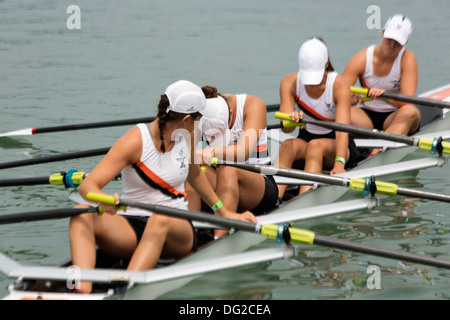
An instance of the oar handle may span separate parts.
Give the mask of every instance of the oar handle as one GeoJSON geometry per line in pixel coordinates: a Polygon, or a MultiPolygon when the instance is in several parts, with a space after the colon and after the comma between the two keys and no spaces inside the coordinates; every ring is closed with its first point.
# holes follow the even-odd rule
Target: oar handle
{"type": "MultiPolygon", "coordinates": [[[[92,192],[88,192],[86,196],[86,199],[90,201],[116,206],[117,211],[118,210],[126,210],[127,206],[119,203],[117,206],[114,196],[110,195],[102,194],[92,192]]],[[[104,213],[104,209],[100,206],[99,205],[98,210],[98,211],[100,215],[104,213]]]]}
{"type": "MultiPolygon", "coordinates": [[[[339,123],[339,122],[317,120],[315,119],[302,119],[303,124],[311,124],[319,126],[338,131],[346,132],[367,137],[376,138],[403,143],[414,146],[419,142],[416,139],[411,137],[397,134],[392,134],[376,130],[377,129],[369,129],[348,124],[339,123]]],[[[292,120],[288,113],[276,112],[275,115],[276,118],[297,123],[292,120]]]]}
{"type": "MultiPolygon", "coordinates": [[[[401,94],[385,92],[379,96],[381,97],[410,103],[419,104],[425,106],[444,108],[450,108],[450,103],[445,101],[437,100],[432,99],[401,94]]],[[[370,89],[366,88],[352,87],[350,87],[352,93],[361,94],[367,96],[370,89]]]]}

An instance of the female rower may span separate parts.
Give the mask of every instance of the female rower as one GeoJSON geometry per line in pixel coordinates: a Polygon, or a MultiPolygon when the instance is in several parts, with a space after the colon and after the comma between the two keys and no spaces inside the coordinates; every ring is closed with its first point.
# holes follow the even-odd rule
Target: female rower
{"type": "MultiPolygon", "coordinates": [[[[213,117],[202,117],[199,127],[209,144],[207,148],[199,150],[198,159],[206,165],[212,157],[232,162],[244,162],[256,164],[270,164],[267,135],[267,110],[264,101],[256,96],[244,94],[219,94],[217,88],[205,85],[202,89],[206,97],[207,104],[219,112],[213,117]]],[[[253,214],[258,215],[264,214],[274,207],[278,198],[278,189],[273,177],[228,166],[222,165],[214,169],[206,168],[206,175],[212,186],[226,207],[232,211],[242,212],[249,209],[253,214]]],[[[187,187],[189,199],[189,207],[193,210],[200,210],[201,202],[197,194],[187,187]]]]}
{"type": "MultiPolygon", "coordinates": [[[[362,86],[369,88],[369,96],[375,99],[363,102],[360,107],[351,107],[351,123],[365,128],[382,130],[392,133],[410,135],[416,132],[419,128],[421,116],[420,112],[413,104],[378,98],[384,92],[400,93],[415,96],[416,92],[418,77],[417,64],[415,55],[404,47],[412,32],[412,25],[409,19],[401,15],[395,15],[386,22],[383,30],[381,44],[373,45],[359,52],[352,58],[341,76],[352,86],[359,77],[362,86]]],[[[354,95],[354,104],[361,103],[361,96],[354,95]]],[[[374,149],[372,154],[381,150],[374,149]]]]}
{"type": "MultiPolygon", "coordinates": [[[[289,114],[294,121],[311,118],[326,121],[334,121],[345,124],[350,123],[350,113],[351,93],[348,85],[334,70],[328,56],[328,49],[322,40],[314,37],[303,44],[300,48],[298,58],[299,72],[288,75],[282,79],[280,86],[280,111],[289,114]]],[[[280,147],[275,166],[290,168],[302,168],[306,171],[319,173],[323,170],[331,170],[331,174],[343,173],[347,168],[352,166],[356,160],[356,147],[349,137],[348,133],[335,131],[314,125],[309,124],[305,127],[301,127],[297,138],[285,140],[280,147]]],[[[279,198],[283,197],[287,186],[279,184],[279,198]]],[[[299,192],[302,193],[309,190],[312,186],[302,185],[299,192]]],[[[291,128],[282,130],[288,133],[295,130],[291,128]]]]}
{"type": "MultiPolygon", "coordinates": [[[[123,182],[123,200],[164,205],[187,210],[187,203],[185,199],[184,184],[186,179],[204,201],[221,215],[256,222],[255,217],[249,212],[237,215],[221,205],[219,198],[208,183],[199,166],[190,162],[194,150],[192,141],[195,123],[202,115],[207,115],[214,111],[206,103],[205,96],[199,87],[188,81],[181,80],[169,86],[159,100],[157,119],[149,124],[139,124],[131,129],[117,141],[108,153],[83,182],[80,188],[80,193],[84,198],[88,192],[102,193],[101,189],[121,171],[123,182]]],[[[190,221],[166,216],[131,207],[125,212],[116,213],[116,207],[103,204],[106,214],[100,215],[89,213],[72,217],[70,223],[70,239],[73,264],[81,268],[94,268],[96,263],[96,243],[104,252],[120,257],[131,257],[127,270],[146,270],[154,267],[160,257],[178,258],[186,255],[196,248],[196,235],[190,221]]],[[[82,282],[80,291],[89,293],[92,289],[92,283],[82,282]]],[[[118,193],[113,196],[119,201],[118,193]]]]}

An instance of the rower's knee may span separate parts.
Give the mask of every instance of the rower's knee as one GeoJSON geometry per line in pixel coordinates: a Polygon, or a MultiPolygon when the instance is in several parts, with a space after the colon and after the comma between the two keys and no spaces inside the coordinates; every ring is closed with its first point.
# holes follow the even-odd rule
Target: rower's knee
{"type": "Polygon", "coordinates": [[[238,180],[238,169],[230,166],[220,166],[217,171],[218,179],[224,178],[224,181],[234,181],[238,180]]]}
{"type": "Polygon", "coordinates": [[[401,111],[402,117],[406,123],[410,123],[411,125],[409,132],[409,134],[411,134],[415,133],[418,129],[420,124],[421,116],[419,109],[414,106],[416,105],[410,104],[406,104],[401,107],[401,111]]]}

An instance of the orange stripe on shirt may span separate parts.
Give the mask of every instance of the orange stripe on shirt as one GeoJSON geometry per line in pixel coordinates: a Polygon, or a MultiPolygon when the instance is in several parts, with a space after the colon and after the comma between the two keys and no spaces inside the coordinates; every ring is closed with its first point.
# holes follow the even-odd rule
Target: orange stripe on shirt
{"type": "Polygon", "coordinates": [[[139,160],[136,164],[136,165],[146,176],[148,178],[162,189],[166,190],[171,194],[178,196],[182,195],[186,198],[187,194],[185,192],[181,192],[177,190],[172,186],[157,175],[151,170],[142,162],[139,160]]]}
{"type": "Polygon", "coordinates": [[[303,108],[304,108],[306,112],[321,120],[333,122],[336,120],[334,119],[330,119],[323,116],[318,113],[313,109],[310,107],[297,96],[296,97],[297,103],[303,108]]]}
{"type": "Polygon", "coordinates": [[[256,151],[258,152],[267,151],[268,149],[268,143],[267,140],[264,144],[258,145],[257,144],[256,151]]]}

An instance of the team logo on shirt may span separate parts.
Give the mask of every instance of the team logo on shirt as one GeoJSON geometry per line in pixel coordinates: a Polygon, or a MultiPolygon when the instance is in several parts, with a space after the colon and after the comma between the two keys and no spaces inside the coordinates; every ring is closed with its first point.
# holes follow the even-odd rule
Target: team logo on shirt
{"type": "Polygon", "coordinates": [[[394,89],[399,89],[400,87],[400,82],[402,81],[398,80],[394,80],[390,82],[392,83],[394,89]]]}
{"type": "Polygon", "coordinates": [[[326,107],[326,110],[329,111],[334,109],[335,108],[334,104],[330,103],[325,103],[326,107]]]}

